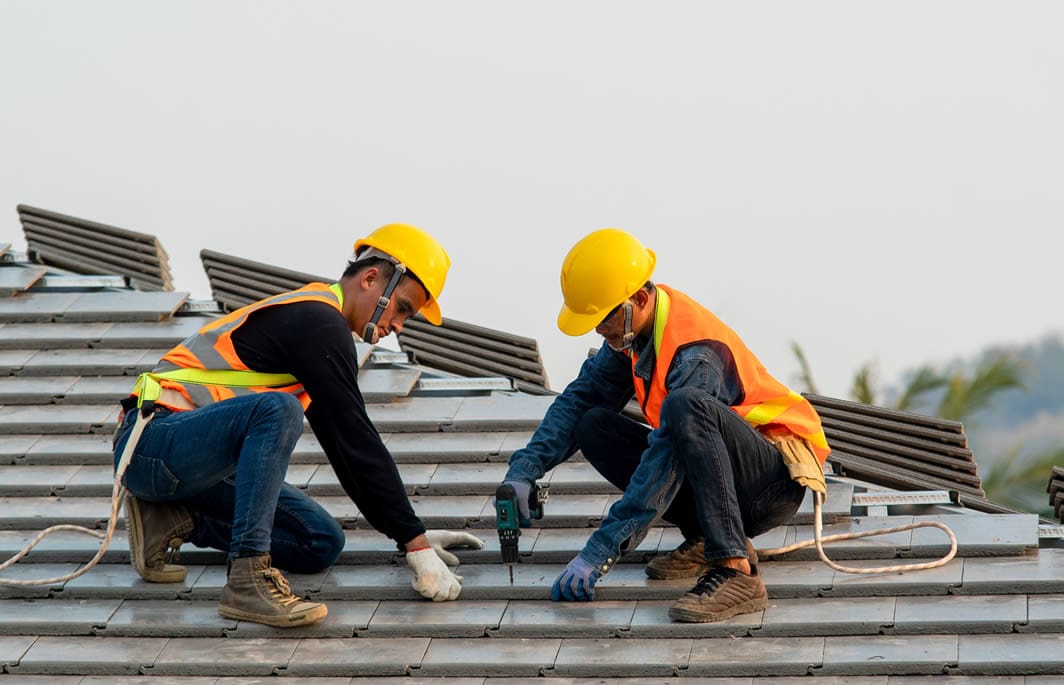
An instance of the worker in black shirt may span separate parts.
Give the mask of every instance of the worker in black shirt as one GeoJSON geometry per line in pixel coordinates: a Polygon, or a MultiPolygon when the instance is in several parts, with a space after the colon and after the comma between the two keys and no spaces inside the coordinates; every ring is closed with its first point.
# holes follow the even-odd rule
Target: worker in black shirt
{"type": "Polygon", "coordinates": [[[289,460],[307,418],[342,485],[368,523],[397,542],[414,572],[413,588],[435,601],[456,599],[462,582],[446,565],[458,561],[442,549],[454,546],[482,547],[482,540],[465,532],[427,531],[412,509],[394,461],[369,418],[358,385],[358,367],[352,331],[369,343],[401,329],[406,320],[419,311],[434,325],[441,322],[438,300],[450,263],[448,255],[434,238],[414,226],[390,223],[359,241],[338,284],[317,283],[256,302],[215,320],[168,352],[153,371],[139,380],[115,438],[116,466],[134,430],[137,396],[145,394],[146,383],[154,383],[154,410],[134,443],[123,481],[130,493],[126,508],[132,562],[143,579],[154,582],[180,582],[187,569],[169,562],[183,541],[228,552],[228,572],[218,611],[225,617],[285,627],[310,624],[326,617],[326,606],[294,596],[279,569],[310,574],[331,567],[344,547],[345,537],[334,519],[306,493],[284,482],[289,460]]]}

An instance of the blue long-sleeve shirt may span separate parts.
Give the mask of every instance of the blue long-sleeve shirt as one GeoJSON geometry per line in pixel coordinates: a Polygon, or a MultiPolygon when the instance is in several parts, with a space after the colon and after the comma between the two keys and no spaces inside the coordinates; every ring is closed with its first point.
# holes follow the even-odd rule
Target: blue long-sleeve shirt
{"type": "MultiPolygon", "coordinates": [[[[578,375],[555,400],[527,446],[512,454],[506,479],[534,481],[576,453],[575,430],[580,419],[590,408],[601,407],[621,411],[635,392],[633,382],[649,383],[657,362],[652,339],[638,338],[634,345],[640,351],[634,372],[628,356],[603,345],[597,354],[584,362],[578,375]]],[[[648,434],[648,446],[621,499],[613,504],[599,528],[592,534],[581,553],[582,557],[605,573],[617,560],[622,550],[638,545],[654,519],[668,508],[680,485],[670,446],[664,438],[668,427],[664,422],[648,434]]],[[[731,352],[723,343],[708,341],[687,346],[677,351],[668,371],[665,384],[667,393],[683,387],[699,388],[731,407],[741,402],[743,391],[731,352]]]]}

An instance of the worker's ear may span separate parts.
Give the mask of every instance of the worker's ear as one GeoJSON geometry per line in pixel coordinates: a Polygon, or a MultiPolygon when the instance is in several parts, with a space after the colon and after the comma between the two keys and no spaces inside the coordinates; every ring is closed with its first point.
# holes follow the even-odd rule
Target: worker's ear
{"type": "Polygon", "coordinates": [[[633,295],[631,299],[638,308],[642,309],[646,308],[649,302],[650,296],[649,292],[644,288],[642,288],[633,295]]]}
{"type": "Polygon", "coordinates": [[[374,266],[362,270],[359,274],[359,285],[362,290],[368,290],[380,280],[381,272],[379,267],[374,266]]]}

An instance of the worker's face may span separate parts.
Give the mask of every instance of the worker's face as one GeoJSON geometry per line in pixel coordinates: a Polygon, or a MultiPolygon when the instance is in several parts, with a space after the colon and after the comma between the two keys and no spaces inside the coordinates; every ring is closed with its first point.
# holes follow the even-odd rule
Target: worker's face
{"type": "Polygon", "coordinates": [[[364,341],[372,344],[392,333],[400,333],[407,319],[417,313],[427,301],[427,294],[416,280],[408,277],[402,278],[390,297],[390,302],[375,325],[375,335],[367,337],[365,331],[366,324],[371,320],[376,310],[378,300],[384,293],[389,279],[383,277],[381,271],[376,267],[363,270],[354,284],[354,296],[351,307],[345,317],[352,331],[363,337],[364,341]]]}
{"type": "Polygon", "coordinates": [[[620,350],[623,346],[623,340],[625,331],[624,322],[624,302],[609,312],[603,320],[594,329],[597,333],[603,337],[607,345],[616,350],[620,350]]]}

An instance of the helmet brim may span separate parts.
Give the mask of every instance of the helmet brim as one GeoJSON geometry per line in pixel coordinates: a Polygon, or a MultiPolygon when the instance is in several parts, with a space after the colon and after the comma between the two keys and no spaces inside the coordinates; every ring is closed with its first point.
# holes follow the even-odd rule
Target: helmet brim
{"type": "Polygon", "coordinates": [[[593,314],[579,314],[572,311],[563,305],[557,319],[558,328],[565,334],[571,336],[581,336],[593,330],[601,321],[606,315],[600,311],[593,314]]]}
{"type": "Polygon", "coordinates": [[[438,326],[442,325],[442,316],[440,308],[438,304],[434,298],[429,298],[419,312],[432,324],[438,326]]]}

